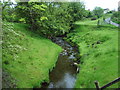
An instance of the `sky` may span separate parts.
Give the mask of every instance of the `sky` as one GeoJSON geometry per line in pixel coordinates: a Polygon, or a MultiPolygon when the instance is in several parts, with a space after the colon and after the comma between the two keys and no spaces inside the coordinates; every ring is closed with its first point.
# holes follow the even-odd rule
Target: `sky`
{"type": "Polygon", "coordinates": [[[88,9],[92,10],[97,6],[98,6],[105,9],[105,8],[109,8],[111,10],[115,10],[113,9],[117,10],[118,6],[118,3],[120,0],[80,0],[83,1],[86,7],[86,9],[88,9]]]}

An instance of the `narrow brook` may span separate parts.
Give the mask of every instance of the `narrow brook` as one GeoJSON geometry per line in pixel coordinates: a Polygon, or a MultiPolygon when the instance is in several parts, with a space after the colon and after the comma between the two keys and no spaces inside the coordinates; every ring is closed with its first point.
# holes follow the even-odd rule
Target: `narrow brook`
{"type": "Polygon", "coordinates": [[[58,37],[54,39],[53,38],[53,42],[59,45],[64,49],[60,54],[57,61],[56,65],[52,71],[51,71],[49,76],[50,82],[49,84],[42,84],[42,88],[74,88],[74,86],[76,79],[77,70],[77,66],[74,65],[75,61],[73,60],[76,60],[76,63],[79,63],[79,61],[77,61],[77,57],[75,57],[79,54],[78,52],[78,48],[74,46],[73,48],[69,43],[68,43],[61,38],[62,37],[58,37]]]}

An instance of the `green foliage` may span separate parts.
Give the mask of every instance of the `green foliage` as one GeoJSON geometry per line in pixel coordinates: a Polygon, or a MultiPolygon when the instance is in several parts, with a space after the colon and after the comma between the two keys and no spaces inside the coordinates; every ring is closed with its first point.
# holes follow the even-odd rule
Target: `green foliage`
{"type": "Polygon", "coordinates": [[[63,3],[50,3],[47,10],[46,9],[46,14],[45,14],[47,18],[47,20],[40,23],[43,25],[40,27],[42,30],[43,34],[51,37],[53,36],[65,34],[65,32],[68,32],[70,28],[70,23],[71,17],[68,13],[67,11],[68,7],[68,4],[66,3],[67,4],[63,3]]]}
{"type": "Polygon", "coordinates": [[[48,18],[43,16],[43,17],[40,18],[41,21],[46,20],[48,20],[48,18]]]}
{"type": "Polygon", "coordinates": [[[92,12],[88,10],[85,11],[85,15],[88,19],[89,18],[93,17],[93,12],[92,12]]]}
{"type": "Polygon", "coordinates": [[[69,32],[72,27],[74,22],[78,20],[83,19],[87,14],[87,13],[83,11],[85,11],[85,7],[83,3],[79,2],[63,2],[65,3],[59,2],[34,2],[31,0],[27,2],[17,2],[17,5],[13,7],[11,2],[4,2],[3,5],[3,20],[6,21],[4,20],[11,22],[18,22],[25,23],[29,24],[32,31],[42,34],[50,38],[54,36],[62,35],[69,32]]]}
{"type": "Polygon", "coordinates": [[[16,7],[16,11],[19,17],[24,18],[26,23],[30,24],[31,28],[31,29],[35,31],[35,30],[39,33],[41,33],[46,36],[50,38],[54,36],[62,35],[66,33],[71,29],[73,22],[79,19],[81,19],[85,16],[84,13],[84,5],[81,3],[69,3],[65,2],[67,3],[57,2],[34,2],[28,1],[30,2],[19,2],[16,7]]]}
{"type": "Polygon", "coordinates": [[[103,17],[103,14],[104,10],[100,7],[95,7],[93,11],[94,15],[96,15],[99,19],[102,15],[103,17]]]}
{"type": "Polygon", "coordinates": [[[2,18],[4,21],[13,22],[18,22],[19,19],[16,15],[15,9],[12,5],[13,3],[9,1],[10,2],[3,2],[2,5],[2,18]]]}
{"type": "Polygon", "coordinates": [[[25,18],[20,18],[19,21],[25,23],[26,23],[25,18]]]}
{"type": "Polygon", "coordinates": [[[111,17],[112,21],[117,23],[120,24],[120,11],[117,11],[116,13],[115,11],[111,17]]]}
{"type": "Polygon", "coordinates": [[[72,17],[73,17],[73,21],[77,21],[81,19],[82,19],[85,14],[84,11],[85,11],[85,7],[83,3],[77,2],[72,2],[71,4],[70,2],[69,8],[69,12],[72,17]]]}
{"type": "MultiPolygon", "coordinates": [[[[2,68],[9,72],[12,77],[16,80],[15,84],[17,84],[17,88],[32,88],[35,86],[40,87],[40,84],[44,81],[48,82],[49,80],[49,70],[52,70],[53,66],[54,67],[57,60],[58,56],[62,49],[57,45],[53,43],[49,40],[39,36],[38,34],[35,34],[27,29],[28,27],[29,26],[24,24],[10,23],[3,23],[3,35],[2,54],[2,68]]],[[[10,81],[5,78],[8,83],[10,81]]]]}

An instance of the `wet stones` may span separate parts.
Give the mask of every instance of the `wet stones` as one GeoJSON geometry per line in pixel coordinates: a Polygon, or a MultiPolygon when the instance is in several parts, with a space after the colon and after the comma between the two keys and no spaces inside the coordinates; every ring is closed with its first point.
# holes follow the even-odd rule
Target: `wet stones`
{"type": "Polygon", "coordinates": [[[80,69],[80,68],[78,63],[76,62],[75,61],[72,65],[77,68],[76,71],[78,74],[80,69]]]}
{"type": "MultiPolygon", "coordinates": [[[[41,86],[48,86],[50,84],[48,82],[44,81],[41,83],[41,86]]],[[[36,87],[33,88],[40,88],[36,86],[36,87]]],[[[45,87],[40,87],[43,88],[47,88],[45,87]]]]}

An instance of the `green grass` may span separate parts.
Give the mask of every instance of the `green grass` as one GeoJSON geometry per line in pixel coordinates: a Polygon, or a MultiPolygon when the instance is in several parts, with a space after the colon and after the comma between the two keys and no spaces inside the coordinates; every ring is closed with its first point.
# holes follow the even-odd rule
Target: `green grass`
{"type": "Polygon", "coordinates": [[[103,19],[92,20],[88,20],[90,19],[83,21],[79,21],[75,22],[75,24],[80,25],[97,25],[98,20],[102,20],[103,19]]]}
{"type": "MultiPolygon", "coordinates": [[[[102,86],[117,78],[118,76],[118,28],[114,27],[115,26],[106,25],[97,27],[94,23],[94,26],[92,21],[86,21],[84,25],[80,22],[81,23],[77,22],[77,24],[76,28],[73,33],[68,34],[67,36],[69,39],[67,40],[71,40],[79,45],[80,56],[81,54],[82,58],[79,60],[81,61],[80,68],[80,73],[78,73],[76,82],[75,87],[76,88],[95,88],[95,86],[94,81],[98,81],[100,86],[102,86]],[[99,44],[96,43],[99,42],[99,44]],[[91,23],[88,23],[89,22],[91,23]]],[[[110,87],[113,87],[111,88],[118,87],[118,84],[116,84],[110,87]]]]}
{"type": "Polygon", "coordinates": [[[82,21],[78,21],[74,23],[77,25],[90,25],[94,26],[98,24],[98,19],[100,21],[100,25],[107,26],[105,25],[110,26],[112,26],[103,21],[103,17],[106,19],[112,16],[112,14],[105,14],[104,16],[95,20],[92,20],[89,18],[82,21]]]}
{"type": "Polygon", "coordinates": [[[103,16],[104,18],[108,18],[112,16],[114,14],[111,13],[109,14],[104,14],[103,16]]]}
{"type": "Polygon", "coordinates": [[[53,66],[54,67],[57,60],[59,54],[62,50],[63,49],[59,46],[53,43],[49,40],[39,36],[40,35],[35,34],[32,32],[28,30],[28,25],[15,23],[5,23],[3,26],[3,34],[4,32],[3,41],[3,51],[2,49],[3,55],[3,68],[7,70],[11,75],[13,77],[16,79],[16,83],[18,88],[30,88],[38,86],[40,86],[40,83],[44,81],[49,81],[49,70],[52,70],[53,66]]]}

